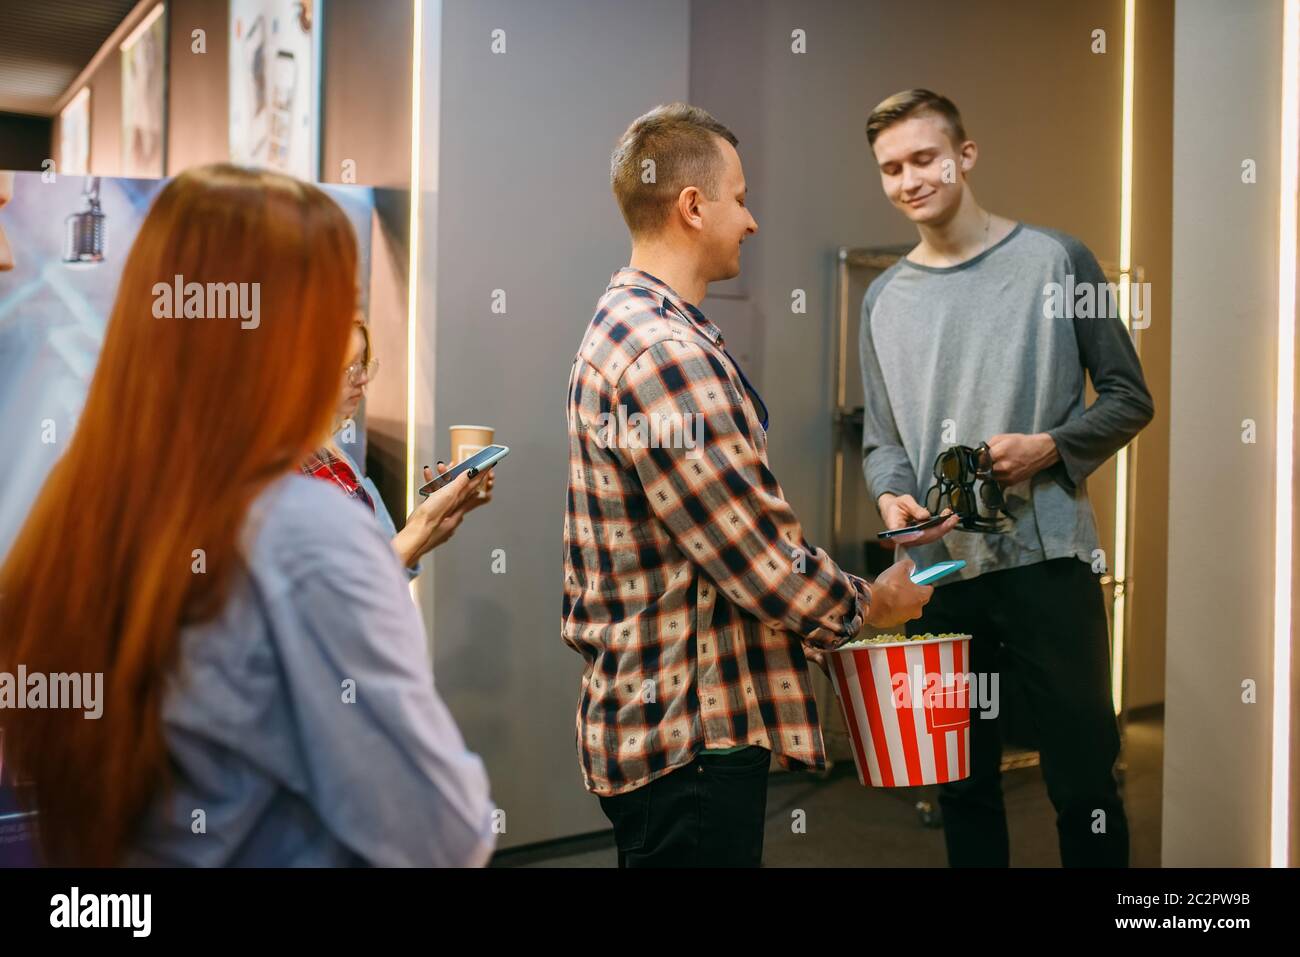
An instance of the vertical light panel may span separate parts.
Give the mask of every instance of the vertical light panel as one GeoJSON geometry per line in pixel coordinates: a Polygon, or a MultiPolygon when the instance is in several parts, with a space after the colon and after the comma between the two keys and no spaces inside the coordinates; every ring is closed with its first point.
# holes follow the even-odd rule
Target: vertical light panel
{"type": "Polygon", "coordinates": [[[1289,841],[1291,714],[1291,609],[1294,429],[1297,220],[1297,191],[1300,175],[1297,151],[1300,146],[1300,74],[1296,60],[1300,51],[1300,0],[1286,0],[1283,15],[1283,55],[1280,178],[1279,188],[1280,226],[1279,239],[1277,343],[1275,518],[1272,754],[1270,862],[1273,867],[1288,867],[1289,841]]]}
{"type": "MultiPolygon", "coordinates": [[[[406,385],[405,514],[409,516],[415,507],[416,487],[416,391],[418,306],[421,223],[421,140],[423,29],[423,0],[413,0],[411,151],[410,160],[410,203],[408,277],[407,356],[406,385]]],[[[409,588],[412,599],[418,604],[418,592],[413,579],[409,588]]]]}
{"type": "MultiPolygon", "coordinates": [[[[1135,0],[1125,0],[1122,96],[1120,248],[1120,273],[1119,295],[1120,317],[1130,335],[1130,290],[1132,262],[1132,209],[1135,0]]],[[[1116,715],[1122,710],[1125,659],[1129,490],[1129,450],[1127,445],[1118,451],[1116,459],[1114,589],[1112,611],[1113,633],[1112,668],[1112,700],[1116,715]]]]}

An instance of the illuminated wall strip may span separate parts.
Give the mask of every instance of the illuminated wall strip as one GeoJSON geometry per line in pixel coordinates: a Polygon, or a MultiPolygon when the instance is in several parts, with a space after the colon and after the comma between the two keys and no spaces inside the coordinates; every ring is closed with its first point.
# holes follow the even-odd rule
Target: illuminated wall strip
{"type": "Polygon", "coordinates": [[[1280,212],[1276,411],[1275,536],[1273,630],[1273,699],[1270,864],[1275,867],[1288,867],[1289,841],[1291,717],[1291,627],[1293,454],[1294,444],[1296,271],[1297,241],[1297,189],[1300,184],[1300,163],[1296,154],[1300,146],[1300,0],[1285,0],[1284,12],[1280,179],[1280,212]]]}
{"type": "MultiPolygon", "coordinates": [[[[1119,295],[1120,317],[1128,330],[1130,322],[1130,271],[1132,267],[1132,208],[1135,0],[1126,0],[1125,6],[1122,99],[1120,247],[1120,274],[1119,295]]],[[[1112,701],[1116,715],[1122,711],[1125,658],[1127,582],[1129,462],[1129,449],[1127,445],[1116,454],[1115,519],[1114,593],[1112,609],[1113,634],[1112,655],[1112,701]]]]}
{"type": "MultiPolygon", "coordinates": [[[[419,267],[421,225],[421,98],[422,76],[423,0],[413,0],[412,91],[410,178],[410,210],[409,233],[407,343],[406,397],[405,514],[409,515],[414,510],[416,493],[416,392],[419,267]]],[[[411,598],[418,603],[418,594],[413,580],[410,587],[411,598]]]]}

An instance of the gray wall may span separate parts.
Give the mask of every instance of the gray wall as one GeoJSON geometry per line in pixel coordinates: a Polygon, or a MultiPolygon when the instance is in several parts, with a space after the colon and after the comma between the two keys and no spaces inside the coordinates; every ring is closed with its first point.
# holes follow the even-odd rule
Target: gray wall
{"type": "MultiPolygon", "coordinates": [[[[167,170],[171,176],[188,167],[227,158],[229,98],[228,70],[229,54],[229,0],[169,0],[168,132],[167,170]],[[202,28],[205,38],[205,53],[193,53],[192,32],[202,28]]],[[[96,95],[92,93],[92,128],[99,117],[94,115],[96,95]]],[[[120,72],[120,56],[110,58],[120,72]]]]}
{"type": "Polygon", "coordinates": [[[1268,864],[1270,755],[1271,739],[1274,411],[1282,3],[1276,0],[1230,5],[1203,0],[1179,0],[1175,27],[1174,308],[1177,319],[1173,340],[1168,569],[1168,642],[1163,863],[1168,866],[1259,866],[1268,864]],[[1241,162],[1250,157],[1259,163],[1256,185],[1241,183],[1241,162]],[[1242,703],[1242,682],[1249,678],[1258,683],[1258,704],[1242,703]],[[1242,419],[1258,423],[1257,443],[1242,443],[1242,419]]]}
{"type": "Polygon", "coordinates": [[[410,187],[412,3],[407,0],[325,0],[322,52],[325,65],[322,93],[322,148],[320,181],[341,182],[342,162],[349,159],[355,163],[356,182],[374,186],[410,187]]]}
{"type": "Polygon", "coordinates": [[[617,137],[634,117],[657,104],[688,96],[688,0],[546,0],[444,0],[442,55],[441,167],[438,179],[437,361],[434,440],[438,454],[448,452],[447,425],[464,422],[492,425],[512,453],[498,471],[496,501],[469,517],[453,541],[435,553],[434,646],[436,679],[471,747],[483,754],[508,827],[498,846],[509,846],[609,827],[595,800],[584,792],[577,762],[574,727],[582,660],[560,639],[562,528],[567,468],[564,409],[566,380],[581,337],[611,274],[627,261],[630,245],[608,186],[610,152],[617,137]],[[506,290],[507,315],[490,313],[492,290],[506,290]],[[491,574],[492,549],[505,549],[507,573],[491,574]],[[506,30],[506,54],[490,53],[490,33],[506,30]]]}
{"type": "MultiPolygon", "coordinates": [[[[90,78],[88,84],[91,90],[90,107],[90,128],[89,173],[102,176],[119,176],[122,169],[122,110],[121,55],[115,44],[90,78]]],[[[53,155],[59,155],[58,126],[56,121],[53,155]]],[[[178,135],[178,131],[170,128],[167,134],[169,139],[178,135]]],[[[68,95],[74,94],[77,90],[70,90],[68,95]]]]}

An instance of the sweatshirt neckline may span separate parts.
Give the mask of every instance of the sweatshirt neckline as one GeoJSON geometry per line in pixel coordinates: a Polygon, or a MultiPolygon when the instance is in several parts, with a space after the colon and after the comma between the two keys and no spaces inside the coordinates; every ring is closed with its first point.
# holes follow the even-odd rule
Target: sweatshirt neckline
{"type": "Polygon", "coordinates": [[[993,245],[967,260],[950,266],[938,267],[915,263],[903,255],[901,262],[914,269],[928,273],[941,274],[955,273],[974,266],[1006,244],[1022,230],[1023,223],[1018,221],[1009,233],[993,245]]]}

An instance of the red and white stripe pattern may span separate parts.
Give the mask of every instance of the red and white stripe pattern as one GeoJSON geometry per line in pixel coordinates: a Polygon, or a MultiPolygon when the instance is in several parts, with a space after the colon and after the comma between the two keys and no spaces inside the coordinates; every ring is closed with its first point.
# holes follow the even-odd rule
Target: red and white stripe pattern
{"type": "Polygon", "coordinates": [[[889,787],[937,784],[963,779],[970,774],[970,708],[975,690],[973,679],[968,685],[969,636],[842,648],[826,654],[834,686],[846,715],[859,777],[864,785],[889,787]],[[938,674],[944,685],[938,694],[925,695],[925,684],[938,674]],[[912,693],[896,696],[895,687],[903,679],[912,693]]]}

